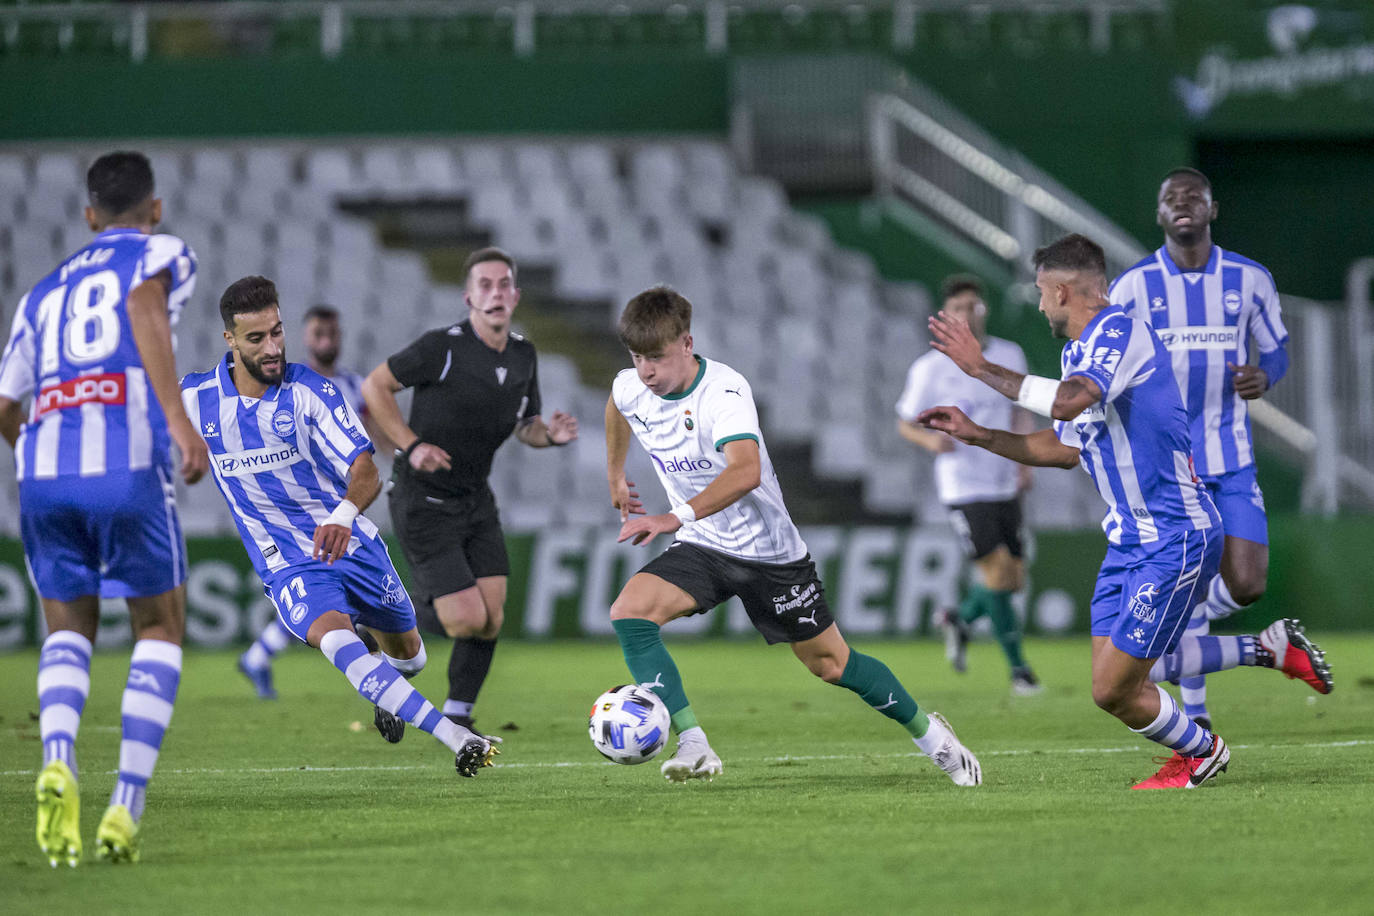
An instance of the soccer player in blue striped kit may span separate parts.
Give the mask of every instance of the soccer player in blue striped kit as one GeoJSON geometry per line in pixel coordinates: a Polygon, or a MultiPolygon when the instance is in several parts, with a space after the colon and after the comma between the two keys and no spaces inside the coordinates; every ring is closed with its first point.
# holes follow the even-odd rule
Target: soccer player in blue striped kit
{"type": "Polygon", "coordinates": [[[976,426],[956,407],[940,406],[920,413],[918,422],[1027,465],[1069,467],[1082,463],[1109,507],[1103,526],[1110,545],[1098,576],[1091,609],[1093,701],[1137,733],[1174,751],[1160,771],[1134,788],[1193,788],[1227,769],[1231,752],[1222,738],[1188,717],[1157,682],[1245,665],[1274,668],[1325,693],[1331,689],[1330,672],[1319,649],[1282,619],[1257,636],[1184,636],[1184,627],[1221,561],[1221,520],[1206,489],[1194,473],[1188,416],[1169,368],[1169,353],[1147,324],[1108,304],[1103,249],[1080,235],[1069,235],[1034,253],[1040,307],[1055,337],[1067,339],[1061,358],[1061,381],[1015,372],[987,361],[967,325],[941,314],[931,319],[932,346],[949,356],[960,368],[1031,411],[1055,419],[1055,428],[1022,435],[976,426]]]}
{"type": "Polygon", "coordinates": [[[287,362],[276,286],[268,279],[251,275],[230,285],[219,300],[229,351],[215,369],[187,375],[181,383],[184,408],[209,445],[212,474],[229,505],[248,555],[277,609],[280,621],[295,637],[320,650],[375,709],[376,726],[390,742],[400,741],[406,721],[430,734],[454,752],[457,773],[470,778],[497,753],[492,742],[448,720],[406,681],[424,668],[426,656],[411,603],[374,524],[361,513],[382,489],[371,444],[350,404],[336,385],[307,367],[287,362]],[[354,629],[354,621],[366,625],[379,644],[379,654],[371,655],[354,629]]]}
{"type": "Polygon", "coordinates": [[[170,444],[178,446],[183,480],[193,484],[206,473],[207,449],[178,399],[171,330],[195,283],[196,257],[180,238],[152,233],[162,216],[148,159],[137,152],[114,152],[98,158],[88,170],[86,221],[97,236],[20,299],[0,368],[0,431],[15,450],[24,552],[48,629],[39,660],[38,687],[44,764],[37,781],[37,841],[50,864],[78,865],[82,852],[75,743],[90,686],[90,662],[102,596],[126,599],[135,642],[121,707],[122,735],[116,788],[96,831],[99,857],[118,862],[139,858],[138,832],[147,790],[170,720],[180,680],[185,614],[186,552],[175,506],[170,444]],[[27,420],[20,405],[33,395],[27,420]]]}
{"type": "MultiPolygon", "coordinates": [[[[1219,213],[1208,178],[1192,168],[1176,168],[1164,177],[1158,196],[1156,218],[1165,235],[1165,244],[1118,277],[1109,289],[1109,301],[1153,327],[1170,354],[1172,366],[1191,425],[1195,468],[1218,508],[1225,534],[1220,569],[1206,586],[1207,598],[1194,610],[1186,632],[1206,636],[1212,620],[1224,618],[1257,601],[1265,592],[1268,563],[1267,519],[1253,456],[1247,401],[1259,398],[1286,374],[1288,334],[1282,320],[1279,298],[1272,276],[1261,264],[1212,243],[1211,224],[1219,213]],[[1252,346],[1258,352],[1257,365],[1249,364],[1252,346]]],[[[1186,715],[1210,726],[1203,677],[1179,680],[1186,715]]]]}

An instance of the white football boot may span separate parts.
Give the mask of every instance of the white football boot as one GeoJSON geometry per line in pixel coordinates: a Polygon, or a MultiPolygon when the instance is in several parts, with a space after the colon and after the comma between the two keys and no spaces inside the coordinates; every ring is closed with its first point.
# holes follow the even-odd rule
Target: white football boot
{"type": "Polygon", "coordinates": [[[927,714],[931,724],[926,735],[916,741],[918,745],[936,765],[946,772],[956,785],[964,787],[974,787],[982,784],[981,767],[976,757],[959,740],[943,716],[935,712],[927,714]]]}
{"type": "Polygon", "coordinates": [[[691,779],[704,779],[709,782],[722,773],[723,769],[721,758],[710,748],[703,730],[699,727],[694,727],[681,732],[677,749],[673,756],[661,765],[661,774],[671,782],[684,783],[691,779]]]}

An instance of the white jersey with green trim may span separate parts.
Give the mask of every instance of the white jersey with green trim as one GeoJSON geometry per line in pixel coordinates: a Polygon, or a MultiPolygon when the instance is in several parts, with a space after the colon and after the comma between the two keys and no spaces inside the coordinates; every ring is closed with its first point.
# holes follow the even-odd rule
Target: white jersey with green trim
{"type": "Polygon", "coordinates": [[[779,564],[797,561],[807,556],[807,548],[785,506],[781,490],[759,427],[757,411],[749,383],[742,375],[722,363],[697,356],[700,369],[686,391],[664,397],[657,396],[642,383],[633,368],[620,371],[613,384],[612,398],[652,461],[672,506],[685,503],[712,482],[726,466],[723,448],[730,441],[751,439],[758,443],[761,463],[759,486],[719,512],[685,525],[676,534],[677,539],[748,561],[779,564]]]}

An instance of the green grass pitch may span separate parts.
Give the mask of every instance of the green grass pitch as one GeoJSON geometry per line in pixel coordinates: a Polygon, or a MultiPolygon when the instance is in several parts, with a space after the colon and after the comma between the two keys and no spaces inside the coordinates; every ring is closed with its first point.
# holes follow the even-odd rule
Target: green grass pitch
{"type": "MultiPolygon", "coordinates": [[[[1042,697],[1013,699],[995,645],[974,645],[969,675],[954,675],[934,643],[859,643],[892,666],[925,708],[943,712],[984,765],[983,788],[957,789],[913,748],[902,729],[865,708],[851,693],[814,681],[786,650],[750,643],[671,642],[691,699],[726,767],[714,784],[668,785],[653,763],[629,768],[601,762],[586,737],[586,713],[596,694],[626,678],[617,646],[603,643],[503,644],[479,708],[479,723],[489,730],[511,723],[500,765],[469,781],[455,776],[450,753],[415,728],[392,747],[371,729],[371,711],[318,653],[293,645],[278,664],[279,702],[258,702],[233,666],[233,653],[189,653],[176,713],[150,790],[141,865],[113,867],[93,859],[93,832],[112,788],[126,651],[98,653],[79,743],[86,861],[76,870],[49,868],[34,844],[32,782],[40,760],[32,652],[5,657],[0,726],[0,913],[541,913],[1282,912],[1369,912],[1374,898],[1374,689],[1369,683],[1374,636],[1328,636],[1315,630],[1336,668],[1337,690],[1324,698],[1272,671],[1240,670],[1211,678],[1211,709],[1233,750],[1230,771],[1199,791],[1132,793],[1127,787],[1152,772],[1155,750],[1091,705],[1088,639],[1030,643],[1028,653],[1048,688],[1042,697]]],[[[442,700],[447,644],[432,638],[429,667],[416,682],[430,699],[442,700]]]]}

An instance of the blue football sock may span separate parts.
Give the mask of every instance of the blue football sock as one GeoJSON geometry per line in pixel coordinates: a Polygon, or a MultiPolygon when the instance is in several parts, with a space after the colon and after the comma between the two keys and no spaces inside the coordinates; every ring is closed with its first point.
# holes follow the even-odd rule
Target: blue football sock
{"type": "Polygon", "coordinates": [[[126,806],[135,822],[143,813],[147,785],[152,775],[165,733],[170,724],[182,669],[182,648],[177,645],[163,640],[141,639],[134,645],[128,679],[121,706],[122,726],[118,778],[109,804],[126,806]]]}
{"type": "Polygon", "coordinates": [[[1145,727],[1131,730],[1153,741],[1171,749],[1185,757],[1203,756],[1210,752],[1212,747],[1212,734],[1185,715],[1171,695],[1156,683],[1160,701],[1160,712],[1156,719],[1145,727]]]}
{"type": "Polygon", "coordinates": [[[411,686],[407,679],[385,658],[369,654],[363,642],[352,630],[339,629],[327,632],[321,640],[320,650],[333,665],[340,670],[364,699],[433,736],[457,754],[467,737],[469,731],[460,728],[442,715],[433,705],[411,686]]]}
{"type": "Polygon", "coordinates": [[[89,690],[92,644],[83,635],[70,630],[55,630],[44,640],[40,656],[37,684],[40,712],[40,736],[42,741],[44,766],[55,759],[66,764],[75,776],[77,771],[74,744],[89,690]]]}

